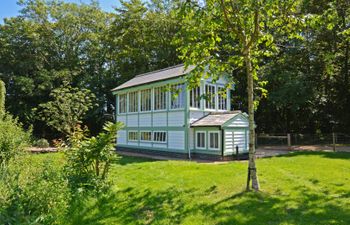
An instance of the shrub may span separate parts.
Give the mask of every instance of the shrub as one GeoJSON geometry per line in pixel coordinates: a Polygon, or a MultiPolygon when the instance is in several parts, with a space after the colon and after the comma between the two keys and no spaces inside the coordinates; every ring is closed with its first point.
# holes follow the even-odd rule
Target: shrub
{"type": "Polygon", "coordinates": [[[0,179],[4,181],[0,186],[0,221],[4,224],[59,224],[59,221],[62,221],[67,212],[71,198],[66,179],[62,175],[62,169],[60,169],[53,167],[51,162],[46,162],[38,166],[29,161],[23,161],[11,164],[6,172],[3,171],[0,175],[0,179]]]}
{"type": "Polygon", "coordinates": [[[46,139],[42,138],[36,141],[35,142],[35,146],[41,148],[47,148],[49,147],[49,143],[46,139]]]}
{"type": "Polygon", "coordinates": [[[0,167],[4,167],[8,164],[10,160],[23,150],[28,145],[30,137],[30,132],[24,131],[17,119],[14,118],[10,115],[5,115],[0,121],[0,167]]]}
{"type": "Polygon", "coordinates": [[[83,130],[78,129],[70,139],[71,148],[66,151],[68,161],[67,164],[66,170],[70,184],[76,188],[86,188],[88,189],[95,188],[99,189],[100,186],[104,184],[109,171],[110,163],[115,155],[114,151],[117,131],[122,128],[122,123],[119,122],[115,124],[109,122],[104,125],[104,131],[95,137],[87,138],[83,130]]]}

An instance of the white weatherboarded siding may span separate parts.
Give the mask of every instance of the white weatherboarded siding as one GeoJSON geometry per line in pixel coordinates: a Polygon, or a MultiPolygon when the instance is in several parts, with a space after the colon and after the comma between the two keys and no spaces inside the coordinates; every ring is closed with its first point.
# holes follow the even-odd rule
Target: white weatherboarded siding
{"type": "Polygon", "coordinates": [[[147,147],[152,147],[152,143],[148,142],[140,142],[140,146],[147,147]]]}
{"type": "Polygon", "coordinates": [[[249,125],[248,119],[242,116],[236,116],[231,124],[228,125],[228,127],[248,127],[249,125]]]}
{"type": "Polygon", "coordinates": [[[120,144],[126,144],[127,140],[125,139],[127,138],[126,131],[124,130],[120,130],[119,132],[118,130],[117,145],[120,144]]]}
{"type": "Polygon", "coordinates": [[[124,115],[118,115],[117,117],[117,121],[120,122],[122,122],[125,126],[126,124],[126,116],[124,115]]]}
{"type": "Polygon", "coordinates": [[[225,152],[232,153],[233,151],[233,132],[231,131],[225,131],[225,152]]]}
{"type": "Polygon", "coordinates": [[[152,123],[152,114],[150,113],[146,113],[144,114],[140,114],[139,117],[139,121],[140,127],[151,127],[152,123]]]}
{"type": "Polygon", "coordinates": [[[128,144],[128,145],[133,146],[138,146],[138,142],[133,142],[129,141],[128,144]]]}
{"type": "Polygon", "coordinates": [[[194,130],[192,127],[189,131],[189,139],[190,149],[194,149],[194,130]]]}
{"type": "Polygon", "coordinates": [[[153,147],[158,148],[166,149],[167,147],[167,145],[162,143],[155,143],[154,142],[153,147]]]}
{"type": "Polygon", "coordinates": [[[183,131],[169,131],[168,134],[168,147],[172,149],[179,149],[183,150],[185,147],[185,132],[183,131]]]}
{"type": "Polygon", "coordinates": [[[201,111],[190,111],[190,116],[189,120],[191,120],[188,122],[192,123],[201,118],[205,115],[207,114],[209,114],[201,111]]]}
{"type": "Polygon", "coordinates": [[[239,151],[240,153],[245,151],[246,149],[246,139],[245,130],[237,130],[239,131],[234,131],[234,147],[235,149],[237,145],[239,147],[239,151]]]}
{"type": "Polygon", "coordinates": [[[154,113],[153,116],[153,126],[156,127],[163,127],[167,126],[167,113],[163,112],[161,113],[154,113]]]}
{"type": "Polygon", "coordinates": [[[168,126],[181,127],[183,127],[185,123],[185,116],[184,111],[180,111],[178,112],[169,112],[168,115],[168,126]]]}
{"type": "Polygon", "coordinates": [[[128,115],[127,122],[128,127],[138,127],[138,115],[128,115]]]}
{"type": "Polygon", "coordinates": [[[248,136],[246,131],[244,130],[237,130],[233,131],[225,131],[225,152],[230,153],[235,153],[236,151],[236,146],[240,147],[239,148],[239,151],[240,153],[245,152],[247,151],[248,141],[247,136],[248,136]]]}

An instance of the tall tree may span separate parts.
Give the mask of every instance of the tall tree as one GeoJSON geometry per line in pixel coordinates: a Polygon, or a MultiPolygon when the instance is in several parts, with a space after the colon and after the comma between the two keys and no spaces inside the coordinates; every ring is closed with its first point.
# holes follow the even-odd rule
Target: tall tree
{"type": "Polygon", "coordinates": [[[289,32],[289,37],[293,37],[292,27],[297,22],[295,13],[297,9],[298,2],[291,0],[284,1],[270,0],[222,0],[220,1],[208,0],[204,2],[200,1],[186,1],[182,6],[183,22],[184,26],[178,42],[182,43],[180,50],[187,65],[196,65],[197,69],[191,74],[198,80],[202,76],[204,72],[215,77],[222,76],[224,72],[231,73],[234,68],[244,68],[245,70],[247,85],[247,96],[249,120],[249,160],[248,171],[247,190],[250,190],[250,182],[253,189],[259,191],[259,185],[255,160],[255,132],[254,111],[257,105],[257,101],[254,102],[254,90],[258,89],[254,84],[254,80],[258,83],[259,81],[257,72],[262,61],[267,57],[271,56],[273,52],[279,50],[273,38],[278,35],[285,35],[289,32]]]}

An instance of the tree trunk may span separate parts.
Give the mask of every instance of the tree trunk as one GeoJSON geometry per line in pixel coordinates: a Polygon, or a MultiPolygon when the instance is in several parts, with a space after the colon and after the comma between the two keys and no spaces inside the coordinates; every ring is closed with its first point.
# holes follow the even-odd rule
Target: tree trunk
{"type": "Polygon", "coordinates": [[[254,79],[253,77],[254,75],[252,67],[251,58],[251,53],[249,48],[247,48],[244,52],[245,64],[246,64],[247,82],[248,106],[249,122],[249,157],[248,172],[247,185],[246,189],[249,190],[250,188],[250,181],[252,181],[252,189],[256,191],[260,190],[255,161],[255,133],[254,110],[254,79]]]}

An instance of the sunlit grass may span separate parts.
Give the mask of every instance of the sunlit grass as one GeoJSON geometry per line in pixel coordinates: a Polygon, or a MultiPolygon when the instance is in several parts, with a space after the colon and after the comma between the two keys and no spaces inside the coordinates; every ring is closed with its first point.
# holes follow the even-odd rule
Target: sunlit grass
{"type": "MultiPolygon", "coordinates": [[[[110,176],[112,184],[111,191],[95,198],[90,199],[74,206],[66,222],[74,224],[207,224],[350,224],[350,153],[316,152],[309,153],[297,153],[284,156],[261,159],[257,161],[258,171],[261,187],[261,193],[244,192],[245,188],[247,167],[247,162],[232,162],[224,164],[208,164],[183,161],[155,161],[130,157],[122,157],[113,164],[110,176]]],[[[59,154],[47,154],[32,157],[40,159],[51,157],[63,160],[59,154]]]]}

